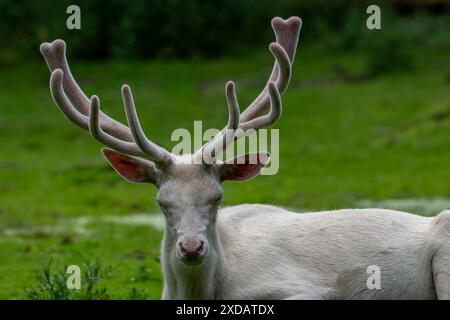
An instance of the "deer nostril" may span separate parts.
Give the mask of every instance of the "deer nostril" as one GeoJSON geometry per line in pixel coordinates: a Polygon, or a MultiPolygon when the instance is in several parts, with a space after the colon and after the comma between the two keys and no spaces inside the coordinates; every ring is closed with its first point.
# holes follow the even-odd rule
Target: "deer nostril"
{"type": "Polygon", "coordinates": [[[205,243],[203,240],[199,240],[194,242],[189,243],[181,242],[178,244],[181,255],[186,257],[188,256],[193,257],[191,258],[196,257],[203,256],[205,252],[205,243]]]}
{"type": "Polygon", "coordinates": [[[203,254],[204,250],[204,241],[200,240],[199,243],[199,244],[196,249],[196,252],[200,254],[201,255],[203,254]]]}
{"type": "Polygon", "coordinates": [[[188,251],[185,247],[184,247],[182,242],[179,243],[180,251],[184,256],[188,251]]]}

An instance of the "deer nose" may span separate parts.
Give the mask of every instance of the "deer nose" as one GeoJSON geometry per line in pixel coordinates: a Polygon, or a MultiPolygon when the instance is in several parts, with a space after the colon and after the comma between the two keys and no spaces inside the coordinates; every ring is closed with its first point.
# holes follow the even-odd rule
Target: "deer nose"
{"type": "Polygon", "coordinates": [[[179,242],[179,252],[181,256],[188,260],[195,260],[199,258],[200,257],[204,256],[205,252],[205,242],[202,240],[187,240],[179,242]]]}

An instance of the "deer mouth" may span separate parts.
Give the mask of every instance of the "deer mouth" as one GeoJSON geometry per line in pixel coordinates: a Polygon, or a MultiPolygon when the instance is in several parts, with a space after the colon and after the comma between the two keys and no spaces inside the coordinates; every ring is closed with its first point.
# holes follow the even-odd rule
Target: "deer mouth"
{"type": "Polygon", "coordinates": [[[197,266],[203,263],[204,259],[204,256],[200,257],[192,257],[194,258],[186,257],[182,257],[181,260],[185,265],[192,266],[197,266]]]}

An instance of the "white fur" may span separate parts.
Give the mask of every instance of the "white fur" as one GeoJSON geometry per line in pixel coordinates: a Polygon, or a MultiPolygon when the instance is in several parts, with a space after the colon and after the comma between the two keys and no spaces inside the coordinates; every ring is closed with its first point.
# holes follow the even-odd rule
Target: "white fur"
{"type": "Polygon", "coordinates": [[[352,209],[299,214],[276,207],[263,205],[241,205],[223,209],[218,212],[215,234],[210,240],[213,253],[199,266],[187,266],[170,259],[174,247],[166,235],[163,242],[162,257],[165,286],[163,298],[170,299],[202,298],[207,299],[419,299],[450,299],[450,212],[443,212],[434,218],[424,217],[397,211],[378,209],[352,209]],[[366,283],[369,276],[366,272],[369,265],[379,266],[381,270],[381,289],[368,289],[366,283]]]}

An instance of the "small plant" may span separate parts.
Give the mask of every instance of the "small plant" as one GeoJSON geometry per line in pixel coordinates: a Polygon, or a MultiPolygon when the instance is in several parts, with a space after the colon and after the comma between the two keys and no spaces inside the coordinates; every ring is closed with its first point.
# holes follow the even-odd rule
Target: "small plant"
{"type": "Polygon", "coordinates": [[[137,273],[134,279],[134,281],[143,282],[145,282],[149,280],[151,275],[151,270],[145,265],[140,265],[137,273]]]}
{"type": "Polygon", "coordinates": [[[98,287],[99,281],[113,274],[115,269],[110,266],[102,267],[98,260],[88,261],[84,260],[84,264],[81,289],[77,290],[72,290],[67,287],[67,279],[66,268],[57,273],[52,272],[52,258],[42,262],[42,269],[35,272],[34,277],[37,283],[30,288],[24,290],[26,298],[34,300],[100,300],[109,299],[110,296],[106,287],[98,287]]]}
{"type": "Polygon", "coordinates": [[[148,299],[148,294],[146,290],[144,290],[137,288],[133,287],[130,291],[126,297],[127,300],[144,300],[148,299]]]}

